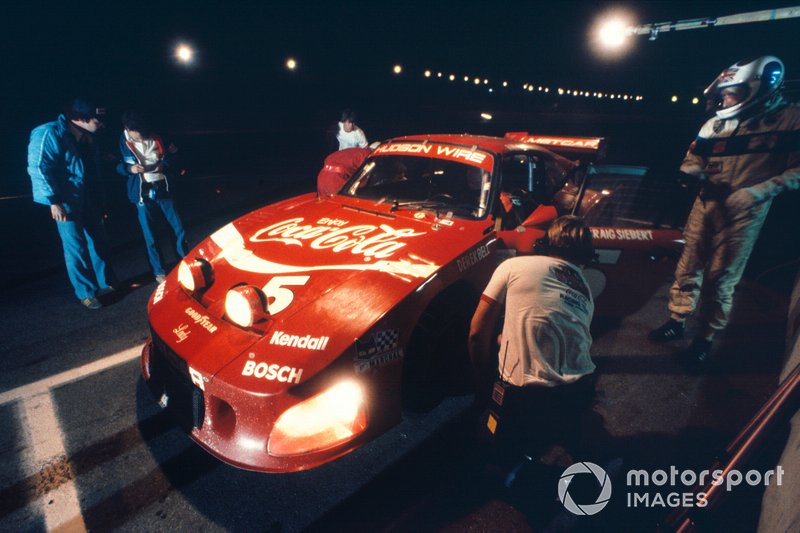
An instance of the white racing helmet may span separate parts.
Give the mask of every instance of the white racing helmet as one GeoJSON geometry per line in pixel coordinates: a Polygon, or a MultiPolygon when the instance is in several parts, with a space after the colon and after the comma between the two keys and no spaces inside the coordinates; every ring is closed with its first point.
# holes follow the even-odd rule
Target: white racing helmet
{"type": "Polygon", "coordinates": [[[742,94],[742,100],[738,104],[725,108],[717,108],[716,115],[721,119],[733,118],[743,111],[766,101],[780,89],[784,80],[784,63],[775,56],[764,56],[760,57],[741,60],[723,71],[704,91],[706,98],[719,101],[722,89],[739,88],[742,94]]]}

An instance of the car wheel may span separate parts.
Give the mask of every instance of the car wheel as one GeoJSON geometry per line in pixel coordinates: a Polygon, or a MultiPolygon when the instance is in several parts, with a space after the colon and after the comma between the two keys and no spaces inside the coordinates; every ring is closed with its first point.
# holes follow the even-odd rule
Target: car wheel
{"type": "Polygon", "coordinates": [[[463,388],[465,382],[469,383],[470,367],[467,345],[469,323],[478,300],[463,288],[453,288],[438,296],[422,314],[409,341],[403,373],[402,388],[402,402],[404,410],[416,413],[429,411],[438,405],[446,395],[463,388]]]}

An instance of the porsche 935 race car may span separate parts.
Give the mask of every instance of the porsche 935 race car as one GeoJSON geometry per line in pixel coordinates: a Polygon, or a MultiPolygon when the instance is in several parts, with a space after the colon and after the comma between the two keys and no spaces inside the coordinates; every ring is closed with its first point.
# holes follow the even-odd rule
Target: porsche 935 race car
{"type": "Polygon", "coordinates": [[[151,334],[141,358],[143,376],[160,405],[173,411],[193,440],[213,455],[237,467],[266,472],[296,472],[334,460],[381,434],[400,420],[403,408],[416,410],[431,406],[440,393],[468,380],[469,366],[466,345],[469,321],[478,298],[501,258],[528,252],[556,216],[570,211],[585,216],[591,225],[600,263],[587,271],[600,310],[627,314],[649,297],[648,277],[660,280],[673,268],[666,259],[680,247],[680,231],[653,217],[659,216],[643,198],[655,196],[643,184],[643,169],[586,165],[557,154],[590,156],[601,150],[601,139],[535,138],[519,132],[499,138],[464,135],[431,135],[391,139],[378,147],[338,193],[330,197],[306,194],[256,210],[220,228],[194,248],[155,290],[148,305],[151,334]]]}

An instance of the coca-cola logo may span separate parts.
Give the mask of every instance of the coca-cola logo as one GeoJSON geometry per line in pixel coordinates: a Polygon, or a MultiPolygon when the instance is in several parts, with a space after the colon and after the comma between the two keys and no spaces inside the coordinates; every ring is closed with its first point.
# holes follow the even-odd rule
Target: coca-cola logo
{"type": "Polygon", "coordinates": [[[249,238],[249,242],[280,242],[286,245],[304,246],[307,241],[310,248],[319,250],[328,249],[337,253],[349,251],[354,254],[381,259],[390,257],[407,244],[402,239],[424,235],[426,232],[417,232],[409,228],[395,229],[387,224],[342,226],[333,224],[322,224],[318,225],[302,224],[305,218],[300,217],[286,220],[258,230],[249,238]]]}

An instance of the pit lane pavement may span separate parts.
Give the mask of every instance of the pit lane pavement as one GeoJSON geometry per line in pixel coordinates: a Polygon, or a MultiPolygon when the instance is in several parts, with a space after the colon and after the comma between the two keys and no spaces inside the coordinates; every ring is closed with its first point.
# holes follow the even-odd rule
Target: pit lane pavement
{"type": "MultiPolygon", "coordinates": [[[[378,440],[333,463],[307,472],[275,476],[242,471],[218,462],[189,441],[158,408],[141,383],[136,355],[147,335],[146,300],[155,286],[147,277],[144,252],[137,248],[116,255],[113,262],[122,275],[137,286],[100,311],[85,310],[75,302],[63,272],[7,291],[0,298],[0,420],[5,431],[0,434],[0,530],[74,529],[79,530],[245,529],[293,531],[309,527],[320,530],[398,530],[447,528],[454,530],[516,527],[526,530],[543,518],[526,505],[541,497],[531,494],[516,500],[475,485],[469,434],[474,420],[469,397],[452,398],[426,416],[409,419],[378,440]]],[[[666,294],[664,289],[640,312],[612,325],[596,323],[594,351],[600,371],[595,425],[583,434],[624,459],[629,468],[645,465],[706,465],[729,437],[736,432],[774,388],[782,348],[786,295],[751,280],[739,289],[733,327],[718,348],[726,363],[722,372],[709,376],[687,376],[672,356],[674,348],[653,346],[644,341],[645,332],[663,319],[666,294]]],[[[608,513],[618,527],[655,524],[663,510],[627,512],[608,513]]],[[[189,231],[195,241],[226,221],[217,218],[189,231]]],[[[758,501],[745,510],[742,520],[757,521],[758,501]]]]}

